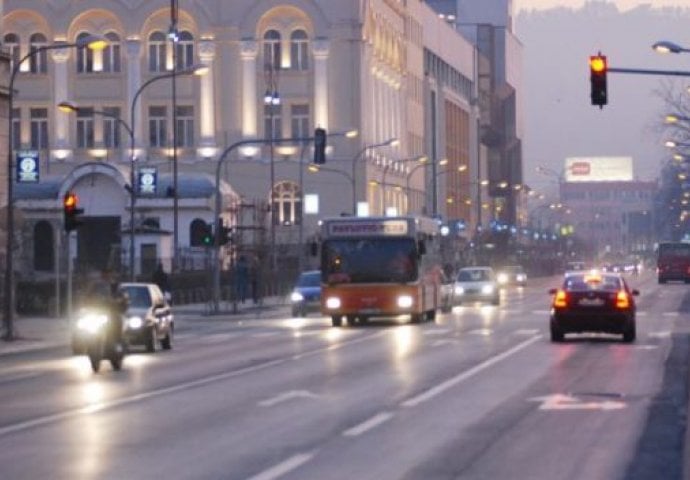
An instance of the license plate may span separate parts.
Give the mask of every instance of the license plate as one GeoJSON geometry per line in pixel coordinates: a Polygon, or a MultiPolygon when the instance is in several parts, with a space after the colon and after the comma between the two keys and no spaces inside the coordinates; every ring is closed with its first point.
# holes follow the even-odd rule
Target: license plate
{"type": "Polygon", "coordinates": [[[366,314],[375,314],[380,312],[380,309],[374,308],[368,308],[366,309],[361,309],[360,308],[359,313],[366,314]]]}
{"type": "Polygon", "coordinates": [[[597,298],[593,299],[589,299],[585,298],[580,300],[579,303],[580,306],[603,306],[604,304],[604,300],[597,298]]]}

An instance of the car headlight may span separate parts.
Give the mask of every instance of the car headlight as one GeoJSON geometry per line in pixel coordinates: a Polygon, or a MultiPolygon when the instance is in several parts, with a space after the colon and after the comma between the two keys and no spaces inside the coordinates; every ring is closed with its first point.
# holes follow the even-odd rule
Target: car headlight
{"type": "Polygon", "coordinates": [[[300,292],[296,291],[295,291],[293,293],[292,291],[290,298],[292,303],[298,303],[304,301],[304,297],[300,292]]]}
{"type": "Polygon", "coordinates": [[[340,298],[336,297],[330,297],[326,299],[326,306],[327,308],[332,310],[339,309],[341,306],[341,302],[340,298]]]}
{"type": "Polygon", "coordinates": [[[90,313],[85,313],[80,316],[77,321],[77,328],[91,333],[95,333],[107,323],[108,319],[107,315],[102,314],[90,313]]]}
{"type": "Polygon", "coordinates": [[[497,276],[497,279],[498,283],[503,284],[509,283],[508,282],[509,279],[507,274],[503,273],[499,273],[497,276]]]}
{"type": "Polygon", "coordinates": [[[517,281],[519,282],[523,282],[527,280],[526,275],[522,274],[518,274],[517,277],[517,281]]]}
{"type": "Polygon", "coordinates": [[[491,285],[484,285],[481,290],[483,294],[484,294],[488,295],[493,293],[494,291],[494,287],[491,285]]]}
{"type": "Polygon", "coordinates": [[[397,304],[399,308],[405,308],[403,309],[409,308],[414,304],[412,296],[408,295],[399,295],[397,299],[397,304]]]}
{"type": "Polygon", "coordinates": [[[127,320],[127,325],[129,328],[136,329],[141,328],[143,324],[143,320],[141,317],[137,316],[132,316],[134,317],[129,317],[127,320]]]}
{"type": "Polygon", "coordinates": [[[465,289],[461,286],[455,286],[454,289],[454,293],[457,295],[462,295],[465,293],[465,289]]]}

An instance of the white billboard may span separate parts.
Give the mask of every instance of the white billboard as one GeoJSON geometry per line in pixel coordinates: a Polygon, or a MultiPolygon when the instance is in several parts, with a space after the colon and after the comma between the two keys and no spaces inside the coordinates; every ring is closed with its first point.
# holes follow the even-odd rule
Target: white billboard
{"type": "Polygon", "coordinates": [[[632,157],[568,157],[565,162],[564,175],[565,182],[601,182],[624,181],[633,181],[633,161],[632,157]]]}

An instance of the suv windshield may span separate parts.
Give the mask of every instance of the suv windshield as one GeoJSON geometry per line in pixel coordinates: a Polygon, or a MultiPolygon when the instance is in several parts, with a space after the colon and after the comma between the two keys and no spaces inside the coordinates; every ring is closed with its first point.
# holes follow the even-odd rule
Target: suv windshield
{"type": "Polygon", "coordinates": [[[461,282],[485,281],[492,280],[491,271],[484,269],[474,269],[472,270],[461,270],[458,275],[457,280],[461,282]]]}
{"type": "Polygon", "coordinates": [[[321,274],[318,270],[314,272],[305,272],[300,275],[297,281],[297,287],[316,287],[320,286],[320,280],[321,274]]]}

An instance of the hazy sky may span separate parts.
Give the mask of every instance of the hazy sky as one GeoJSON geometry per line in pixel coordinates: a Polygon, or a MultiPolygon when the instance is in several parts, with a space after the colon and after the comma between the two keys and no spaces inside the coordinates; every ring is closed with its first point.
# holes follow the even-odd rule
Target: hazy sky
{"type": "MultiPolygon", "coordinates": [[[[576,8],[580,7],[587,1],[607,1],[605,0],[514,0],[514,7],[516,12],[522,9],[563,7],[564,6],[576,8]]],[[[690,0],[607,0],[611,3],[615,3],[621,10],[626,9],[633,8],[640,5],[649,4],[655,7],[675,6],[690,7],[690,0]]]]}

